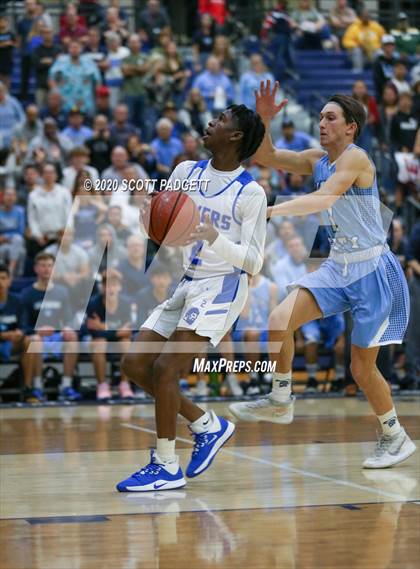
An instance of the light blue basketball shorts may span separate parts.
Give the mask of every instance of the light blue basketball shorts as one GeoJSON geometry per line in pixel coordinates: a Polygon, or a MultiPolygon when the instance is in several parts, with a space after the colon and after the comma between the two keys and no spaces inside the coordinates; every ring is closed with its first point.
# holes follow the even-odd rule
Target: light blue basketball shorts
{"type": "Polygon", "coordinates": [[[350,310],[353,322],[351,339],[353,344],[365,348],[397,343],[402,343],[409,320],[409,295],[407,283],[400,264],[394,255],[389,250],[378,257],[367,261],[350,263],[344,266],[329,257],[316,271],[308,273],[290,285],[289,289],[300,287],[308,289],[315,298],[324,317],[350,310]]]}

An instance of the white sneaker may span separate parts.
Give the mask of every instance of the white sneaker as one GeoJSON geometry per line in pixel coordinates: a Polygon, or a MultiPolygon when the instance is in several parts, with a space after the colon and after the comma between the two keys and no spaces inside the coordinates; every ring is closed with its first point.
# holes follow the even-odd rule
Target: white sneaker
{"type": "Polygon", "coordinates": [[[225,380],[229,390],[232,395],[235,396],[239,397],[243,395],[243,390],[239,383],[238,377],[234,374],[230,373],[226,375],[226,379],[225,380]]]}
{"type": "Polygon", "coordinates": [[[290,424],[293,420],[295,396],[291,395],[290,399],[285,402],[278,402],[271,398],[270,395],[253,401],[234,403],[228,407],[233,416],[241,420],[254,422],[265,421],[283,424],[290,424]]]}
{"type": "Polygon", "coordinates": [[[403,428],[401,428],[400,432],[393,436],[381,435],[376,445],[373,456],[366,459],[363,464],[363,468],[387,468],[402,462],[414,453],[416,449],[415,445],[408,436],[403,428]]]}
{"type": "Polygon", "coordinates": [[[205,380],[202,379],[197,381],[195,391],[196,396],[208,396],[209,394],[209,389],[207,384],[205,380]]]}

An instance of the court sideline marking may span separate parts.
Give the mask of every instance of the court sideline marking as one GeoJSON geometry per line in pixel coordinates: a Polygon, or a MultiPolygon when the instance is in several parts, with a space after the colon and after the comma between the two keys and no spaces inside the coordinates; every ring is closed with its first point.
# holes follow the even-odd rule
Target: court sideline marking
{"type": "MultiPolygon", "coordinates": [[[[239,451],[235,451],[228,449],[222,449],[220,452],[239,458],[255,462],[280,469],[285,471],[320,480],[333,483],[339,485],[345,486],[397,500],[401,502],[407,502],[407,497],[401,495],[388,492],[351,482],[342,480],[312,472],[290,466],[283,463],[278,463],[268,460],[256,457],[253,457],[239,451]]],[[[121,423],[121,426],[156,435],[156,431],[130,423],[121,423]]],[[[194,444],[191,440],[180,437],[176,437],[178,441],[192,445],[194,444]]]]}

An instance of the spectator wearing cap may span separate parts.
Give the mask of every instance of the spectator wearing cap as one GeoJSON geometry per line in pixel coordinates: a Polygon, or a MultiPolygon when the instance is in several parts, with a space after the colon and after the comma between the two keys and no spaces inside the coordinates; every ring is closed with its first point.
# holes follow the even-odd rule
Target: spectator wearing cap
{"type": "Polygon", "coordinates": [[[394,64],[393,71],[393,76],[390,83],[394,84],[399,94],[406,93],[411,93],[411,88],[409,83],[407,80],[407,67],[404,61],[398,61],[394,64]]]}
{"type": "Polygon", "coordinates": [[[78,107],[81,110],[88,116],[93,116],[95,109],[94,92],[96,85],[100,83],[101,77],[98,68],[89,57],[81,55],[81,44],[73,40],[69,43],[68,55],[58,58],[51,67],[49,73],[49,84],[50,88],[58,89],[63,98],[63,104],[64,110],[69,111],[74,107],[78,107]]]}
{"type": "Polygon", "coordinates": [[[113,148],[113,144],[107,118],[104,114],[99,114],[94,118],[93,129],[93,134],[91,138],[86,141],[86,146],[90,152],[90,164],[101,174],[109,166],[112,148],[113,148]]]}
{"type": "Polygon", "coordinates": [[[61,50],[59,46],[54,43],[54,32],[52,28],[42,27],[41,34],[42,39],[41,44],[36,47],[32,54],[32,59],[35,71],[36,83],[36,88],[35,95],[37,104],[40,109],[45,104],[48,91],[48,77],[49,69],[53,64],[61,50]]]}
{"type": "Polygon", "coordinates": [[[125,58],[129,56],[130,52],[128,48],[121,45],[121,37],[115,32],[107,32],[106,39],[107,52],[105,60],[99,64],[104,73],[104,82],[110,90],[110,103],[113,108],[120,101],[120,92],[124,78],[122,70],[122,63],[125,58]]]}
{"type": "Polygon", "coordinates": [[[381,46],[381,39],[385,32],[384,28],[377,22],[371,18],[368,10],[363,8],[355,22],[348,27],[343,37],[342,43],[344,48],[348,51],[352,60],[353,67],[353,71],[358,72],[362,72],[364,67],[365,61],[372,61],[381,46]]]}
{"type": "Polygon", "coordinates": [[[311,137],[304,132],[295,130],[295,126],[293,121],[289,119],[283,120],[282,129],[282,136],[275,142],[275,146],[280,149],[290,150],[300,152],[308,149],[313,146],[313,141],[311,137]]]}
{"type": "Polygon", "coordinates": [[[104,85],[100,85],[96,87],[96,114],[100,114],[105,115],[110,122],[113,113],[110,102],[110,91],[108,87],[104,85]]]}
{"type": "Polygon", "coordinates": [[[139,34],[132,34],[128,41],[128,46],[130,50],[130,54],[123,60],[121,69],[123,74],[122,96],[129,110],[130,121],[139,128],[143,128],[146,89],[145,88],[145,75],[149,68],[148,58],[141,52],[141,42],[139,34]]]}
{"type": "Polygon", "coordinates": [[[74,108],[70,110],[68,117],[68,126],[61,132],[65,137],[70,140],[72,147],[81,146],[85,143],[85,141],[92,137],[93,133],[92,129],[84,124],[84,117],[82,112],[78,108],[74,108]]]}
{"type": "Polygon", "coordinates": [[[193,83],[193,87],[199,89],[206,103],[208,109],[213,113],[220,112],[233,102],[234,96],[234,92],[232,82],[223,71],[218,58],[211,56],[207,58],[206,66],[206,70],[199,74],[195,79],[193,83]]]}
{"type": "Polygon", "coordinates": [[[59,130],[65,129],[67,122],[67,113],[64,109],[62,96],[58,90],[53,89],[53,90],[48,91],[46,98],[46,104],[41,108],[40,113],[40,118],[43,120],[47,118],[51,118],[55,120],[56,123],[59,130]]]}
{"type": "Polygon", "coordinates": [[[399,59],[395,53],[395,40],[393,36],[386,33],[382,38],[382,53],[379,54],[373,64],[373,76],[375,87],[375,92],[378,102],[380,102],[385,84],[393,79],[394,66],[399,59]]]}
{"type": "Polygon", "coordinates": [[[90,152],[85,146],[76,146],[70,151],[69,158],[70,164],[63,169],[62,185],[72,192],[73,190],[76,177],[81,171],[86,171],[89,175],[94,187],[95,187],[96,181],[100,178],[96,168],[88,164],[90,152]]]}
{"type": "Polygon", "coordinates": [[[0,149],[9,147],[12,141],[13,131],[19,124],[24,122],[25,116],[21,105],[17,99],[9,94],[6,85],[2,82],[0,82],[0,149]]]}
{"type": "Polygon", "coordinates": [[[177,155],[183,151],[183,145],[180,140],[172,136],[173,122],[166,118],[161,118],[156,124],[157,137],[152,141],[151,146],[156,155],[157,161],[157,169],[160,175],[167,178],[171,171],[173,162],[177,155]]]}
{"type": "Polygon", "coordinates": [[[242,74],[239,81],[239,95],[238,100],[249,108],[255,110],[255,91],[259,89],[261,81],[265,81],[270,80],[273,85],[274,83],[274,78],[272,73],[268,71],[260,54],[253,54],[250,58],[250,70],[242,74]]]}
{"type": "Polygon", "coordinates": [[[130,135],[134,134],[141,135],[139,129],[129,122],[129,109],[126,104],[120,103],[115,108],[113,115],[114,119],[110,126],[110,131],[114,144],[126,147],[130,135]]]}
{"type": "Polygon", "coordinates": [[[391,31],[392,35],[395,37],[396,47],[401,56],[405,58],[408,58],[409,62],[414,62],[419,55],[420,49],[420,32],[418,28],[410,26],[407,14],[401,11],[398,16],[397,27],[391,31]]]}
{"type": "Polygon", "coordinates": [[[336,0],[335,5],[330,9],[329,18],[333,33],[341,40],[346,30],[356,19],[356,14],[354,10],[348,5],[347,0],[336,0]]]}
{"type": "Polygon", "coordinates": [[[15,33],[11,30],[9,21],[6,14],[0,14],[0,80],[4,82],[10,88],[10,77],[12,73],[13,65],[13,56],[16,43],[16,38],[15,33]]]}

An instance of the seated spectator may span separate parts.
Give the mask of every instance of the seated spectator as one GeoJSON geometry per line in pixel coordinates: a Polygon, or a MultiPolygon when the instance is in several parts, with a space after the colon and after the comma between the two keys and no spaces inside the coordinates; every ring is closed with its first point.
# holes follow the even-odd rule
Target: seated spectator
{"type": "MultiPolygon", "coordinates": [[[[86,328],[91,338],[92,361],[94,366],[97,383],[97,401],[103,401],[111,398],[111,389],[106,380],[107,342],[112,342],[114,347],[117,342],[122,354],[129,350],[132,327],[131,316],[131,307],[129,301],[121,295],[121,278],[115,271],[109,270],[102,273],[101,293],[93,297],[88,305],[86,313],[86,328]]],[[[132,398],[133,394],[127,377],[121,372],[121,380],[119,384],[119,394],[122,399],[132,398]]]]}
{"type": "Polygon", "coordinates": [[[204,67],[207,59],[211,53],[213,48],[216,30],[215,22],[209,14],[203,12],[200,17],[198,30],[193,34],[193,48],[196,71],[198,71],[204,67]]]}
{"type": "Polygon", "coordinates": [[[116,236],[120,243],[124,245],[131,234],[130,230],[123,224],[122,219],[122,210],[121,206],[114,204],[116,205],[109,205],[107,213],[106,223],[112,226],[115,232],[116,236]]]}
{"type": "Polygon", "coordinates": [[[173,124],[169,119],[162,118],[156,123],[157,137],[152,141],[151,146],[156,155],[157,163],[157,170],[161,176],[168,177],[172,170],[172,164],[177,155],[183,151],[183,145],[180,140],[172,136],[173,124]]]}
{"type": "Polygon", "coordinates": [[[336,0],[335,5],[330,9],[329,18],[333,33],[341,40],[346,30],[356,19],[356,14],[354,10],[348,5],[347,0],[336,0]]]}
{"type": "Polygon", "coordinates": [[[48,89],[48,76],[50,68],[53,64],[61,50],[59,46],[54,43],[54,32],[52,28],[44,27],[41,32],[42,41],[34,50],[32,54],[32,59],[35,71],[36,83],[36,93],[35,91],[36,102],[39,108],[41,108],[46,104],[48,89]]]}
{"type": "Polygon", "coordinates": [[[221,66],[219,61],[215,56],[211,56],[207,59],[206,66],[206,70],[199,74],[195,79],[193,83],[193,87],[198,89],[203,97],[209,110],[213,113],[220,112],[233,102],[234,96],[233,86],[230,80],[225,73],[221,70],[221,66]]]}
{"type": "Polygon", "coordinates": [[[204,131],[207,127],[212,117],[211,113],[207,110],[207,106],[203,97],[199,89],[197,88],[192,88],[189,92],[183,107],[178,114],[179,120],[185,124],[187,128],[191,128],[201,136],[204,136],[204,131]]]}
{"type": "Polygon", "coordinates": [[[101,77],[97,66],[87,55],[81,55],[82,47],[78,41],[71,40],[68,49],[68,55],[64,55],[56,60],[49,71],[49,88],[56,89],[61,93],[63,100],[63,107],[65,111],[69,112],[73,107],[77,107],[90,117],[94,115],[95,107],[94,94],[96,85],[101,82],[101,77]]]}
{"type": "Polygon", "coordinates": [[[122,290],[124,294],[131,302],[135,302],[139,291],[148,284],[145,268],[145,239],[139,235],[130,235],[127,240],[127,258],[123,259],[117,264],[116,268],[119,272],[122,278],[122,290]]]}
{"type": "Polygon", "coordinates": [[[312,138],[307,134],[303,132],[295,130],[295,126],[293,121],[289,119],[284,119],[282,126],[282,136],[275,142],[275,146],[280,149],[284,149],[291,150],[299,152],[311,148],[313,143],[312,138]]]}
{"type": "Polygon", "coordinates": [[[169,27],[170,23],[166,9],[161,4],[159,0],[148,0],[146,8],[142,10],[136,23],[136,28],[139,30],[142,40],[150,46],[153,46],[157,41],[157,39],[162,29],[169,27]]]}
{"type": "Polygon", "coordinates": [[[232,53],[231,45],[229,39],[224,35],[217,35],[215,38],[212,51],[212,55],[218,58],[220,62],[222,70],[229,78],[234,80],[237,79],[237,66],[236,59],[232,53]]]}
{"type": "Polygon", "coordinates": [[[94,188],[99,178],[98,170],[95,167],[88,165],[89,159],[89,150],[83,146],[75,146],[71,151],[69,155],[69,165],[63,169],[62,185],[68,189],[73,194],[76,177],[82,170],[88,173],[94,188]]]}
{"type": "Polygon", "coordinates": [[[47,118],[53,118],[56,122],[57,126],[60,131],[66,127],[67,121],[67,112],[64,110],[62,97],[59,91],[52,89],[54,90],[49,90],[46,96],[46,105],[41,109],[40,114],[40,118],[43,120],[47,118]]]}
{"type": "Polygon", "coordinates": [[[95,101],[96,105],[96,114],[94,121],[99,113],[100,114],[105,115],[108,121],[112,121],[113,110],[110,103],[110,91],[108,87],[104,85],[101,85],[96,88],[96,97],[95,101]]]}
{"type": "Polygon", "coordinates": [[[26,108],[25,115],[26,115],[25,120],[17,125],[13,130],[13,145],[16,157],[18,163],[23,163],[28,149],[28,146],[34,137],[42,135],[43,126],[41,121],[38,117],[38,110],[37,106],[33,104],[29,104],[26,108]]]}
{"type": "Polygon", "coordinates": [[[102,195],[97,192],[88,191],[84,185],[85,180],[89,178],[89,173],[85,170],[81,170],[76,175],[72,194],[73,198],[73,204],[72,211],[75,236],[75,242],[86,250],[93,247],[95,243],[98,227],[105,219],[107,210],[107,206],[102,195]]]}
{"type": "Polygon", "coordinates": [[[113,117],[114,119],[110,126],[110,134],[114,145],[122,146],[126,146],[128,138],[131,134],[136,134],[140,135],[140,130],[129,121],[129,107],[125,104],[118,104],[115,108],[113,117]]]}
{"type": "Polygon", "coordinates": [[[141,289],[136,298],[137,318],[137,326],[139,329],[152,312],[154,308],[165,301],[169,296],[172,280],[170,270],[163,264],[159,262],[153,262],[147,273],[147,276],[150,282],[142,289],[141,289]]]}
{"type": "Polygon", "coordinates": [[[6,14],[1,13],[0,16],[0,79],[9,89],[10,85],[10,79],[13,67],[13,56],[16,43],[16,35],[11,29],[9,20],[6,14]]]}
{"type": "Polygon", "coordinates": [[[38,186],[29,194],[28,203],[28,226],[30,234],[30,238],[28,242],[28,254],[32,259],[43,249],[48,245],[58,242],[61,238],[66,226],[71,223],[71,216],[70,216],[72,204],[71,195],[67,189],[57,183],[57,172],[55,164],[47,161],[42,168],[42,184],[38,186]]]}
{"type": "Polygon", "coordinates": [[[93,134],[91,138],[86,141],[85,146],[89,149],[90,155],[90,164],[101,174],[109,165],[111,156],[111,152],[114,145],[111,136],[106,115],[99,114],[94,118],[93,129],[93,134]]]}
{"type": "Polygon", "coordinates": [[[123,75],[122,96],[128,108],[130,121],[139,128],[142,128],[144,120],[144,115],[146,100],[145,76],[149,68],[148,59],[141,50],[142,45],[139,34],[133,34],[129,37],[128,44],[131,53],[123,60],[121,69],[123,75]]]}
{"type": "Polygon", "coordinates": [[[177,101],[178,105],[181,104],[187,83],[187,82],[191,75],[191,71],[187,68],[178,50],[177,44],[172,40],[165,46],[163,54],[164,58],[162,70],[171,78],[173,89],[173,98],[177,101]]]}
{"type": "MultiPolygon", "coordinates": [[[[125,168],[129,165],[128,158],[128,153],[126,149],[122,146],[115,146],[112,151],[111,156],[111,166],[105,169],[102,173],[102,179],[113,179],[118,180],[121,184],[125,177],[125,168]]],[[[141,166],[137,164],[133,164],[133,167],[136,171],[139,177],[143,179],[147,179],[147,174],[141,166]]]]}
{"type": "MultiPolygon", "coordinates": [[[[269,317],[273,309],[277,306],[278,293],[276,285],[269,279],[261,274],[257,274],[249,277],[249,294],[243,310],[236,324],[232,333],[232,339],[236,342],[245,342],[245,349],[244,359],[252,362],[252,368],[254,369],[256,363],[262,361],[264,356],[268,351],[268,339],[269,317]],[[260,347],[259,352],[252,349],[248,352],[246,348],[250,346],[250,343],[258,343],[260,347]]],[[[256,372],[251,372],[250,377],[250,381],[246,390],[246,395],[255,395],[264,391],[264,387],[268,380],[271,381],[271,377],[264,378],[263,374],[256,372]]]]}
{"type": "Polygon", "coordinates": [[[29,195],[35,188],[39,183],[40,176],[39,171],[36,165],[30,163],[25,165],[22,171],[22,178],[19,184],[18,183],[17,193],[19,205],[22,205],[26,207],[29,195]]]}
{"type": "Polygon", "coordinates": [[[31,391],[32,383],[31,370],[28,371],[28,359],[27,350],[29,343],[25,337],[21,327],[21,320],[20,316],[21,310],[21,303],[19,297],[9,292],[12,279],[8,268],[5,264],[0,264],[0,364],[10,361],[11,355],[20,355],[22,365],[24,380],[24,384],[26,388],[25,392],[31,391]]]}
{"type": "Polygon", "coordinates": [[[114,32],[108,32],[106,36],[106,43],[107,51],[105,60],[98,65],[104,73],[104,83],[109,88],[110,94],[110,103],[112,108],[114,108],[120,100],[121,96],[120,92],[123,84],[124,77],[122,69],[123,60],[129,56],[130,52],[128,48],[121,45],[121,40],[119,35],[114,32]]]}
{"type": "Polygon", "coordinates": [[[400,96],[403,93],[411,93],[410,83],[407,80],[407,69],[406,65],[403,61],[399,61],[394,64],[393,69],[393,76],[390,83],[393,83],[397,89],[400,96]]]}
{"type": "Polygon", "coordinates": [[[277,286],[278,292],[278,301],[281,302],[287,295],[287,286],[297,280],[307,272],[306,269],[305,260],[307,257],[307,252],[304,245],[302,237],[295,235],[286,242],[286,247],[287,255],[276,262],[272,270],[272,274],[273,280],[277,286]]]}
{"type": "Polygon", "coordinates": [[[101,33],[98,27],[91,27],[88,31],[88,35],[86,44],[84,50],[84,54],[89,56],[93,63],[95,63],[100,69],[100,64],[105,60],[106,54],[106,49],[103,45],[101,39],[101,33]]]}
{"type": "Polygon", "coordinates": [[[33,138],[29,145],[26,157],[26,162],[40,162],[37,158],[37,153],[42,152],[44,153],[47,160],[59,162],[62,166],[66,161],[67,156],[71,149],[71,143],[65,136],[58,132],[56,121],[52,118],[46,118],[43,122],[43,130],[42,134],[33,138]]]}
{"type": "Polygon", "coordinates": [[[390,32],[394,36],[396,43],[396,47],[400,55],[410,61],[414,61],[416,57],[418,57],[420,41],[420,32],[418,28],[410,25],[407,14],[401,11],[398,16],[397,27],[390,32]]]}
{"type": "Polygon", "coordinates": [[[416,135],[419,124],[419,118],[412,113],[412,96],[408,93],[402,93],[399,98],[399,109],[392,119],[391,126],[391,139],[393,147],[397,151],[413,153],[416,135]]]}
{"type": "Polygon", "coordinates": [[[110,268],[116,268],[121,261],[126,258],[127,254],[126,249],[119,243],[114,228],[108,224],[104,223],[97,227],[94,245],[89,249],[90,264],[94,272],[102,272],[110,268]],[[106,250],[106,255],[103,254],[106,250]]]}
{"type": "Polygon", "coordinates": [[[125,45],[129,36],[129,33],[127,29],[127,24],[125,20],[120,17],[118,8],[114,6],[110,6],[106,9],[105,22],[102,31],[103,35],[107,37],[109,33],[113,33],[117,34],[120,40],[121,45],[125,45]]]}
{"type": "Polygon", "coordinates": [[[260,54],[253,54],[250,58],[250,70],[242,74],[239,81],[239,93],[238,102],[245,105],[249,108],[255,110],[255,91],[259,89],[261,81],[265,81],[270,80],[273,85],[275,80],[272,73],[268,71],[260,54]]]}
{"type": "Polygon", "coordinates": [[[60,16],[60,32],[59,34],[62,44],[67,47],[71,41],[75,40],[84,43],[87,41],[88,30],[86,24],[85,18],[78,14],[76,3],[71,2],[67,6],[66,12],[60,16]]]}
{"type": "Polygon", "coordinates": [[[299,0],[297,9],[292,12],[291,18],[296,25],[296,34],[297,38],[296,45],[297,49],[330,49],[334,46],[333,37],[324,17],[312,5],[312,0],[299,0]]]}
{"type": "Polygon", "coordinates": [[[364,106],[367,118],[365,126],[358,138],[357,143],[360,146],[370,153],[372,149],[372,143],[378,132],[380,120],[377,104],[375,98],[369,95],[367,87],[364,81],[358,80],[353,85],[352,92],[352,96],[364,106]]]}
{"type": "Polygon", "coordinates": [[[82,112],[76,107],[71,109],[68,115],[68,125],[63,129],[62,133],[70,142],[73,148],[83,146],[86,140],[92,137],[93,133],[92,129],[84,124],[84,117],[82,112]]]}
{"type": "MultiPolygon", "coordinates": [[[[27,345],[31,342],[43,343],[44,352],[62,353],[64,371],[59,388],[59,400],[77,401],[81,399],[81,395],[72,387],[74,370],[77,362],[77,354],[76,350],[77,334],[71,329],[73,318],[71,307],[66,289],[53,283],[53,271],[55,258],[52,254],[41,252],[35,258],[34,270],[37,277],[36,282],[22,291],[21,296],[21,326],[25,334],[27,345]]],[[[24,397],[26,402],[38,403],[46,400],[43,392],[42,369],[42,353],[38,351],[26,352],[27,378],[25,382],[26,387],[24,397]]]]}
{"type": "Polygon", "coordinates": [[[389,148],[391,144],[391,125],[392,119],[398,110],[399,96],[396,87],[391,83],[387,83],[384,88],[381,99],[382,101],[379,107],[380,126],[379,133],[380,141],[383,147],[389,148]]]}
{"type": "Polygon", "coordinates": [[[140,165],[146,172],[149,178],[154,178],[156,171],[156,159],[152,147],[148,144],[142,142],[138,134],[131,134],[128,139],[126,145],[129,155],[129,159],[131,163],[140,165]]]}
{"type": "Polygon", "coordinates": [[[348,27],[343,37],[342,42],[344,48],[348,51],[352,61],[354,72],[362,72],[366,61],[372,62],[381,46],[381,39],[385,32],[384,28],[377,22],[371,19],[370,15],[368,10],[364,8],[355,22],[348,27]]]}
{"type": "Polygon", "coordinates": [[[74,228],[67,228],[63,235],[60,244],[56,243],[47,247],[44,251],[51,254],[55,257],[54,270],[54,282],[59,284],[66,288],[71,304],[71,308],[74,313],[84,307],[83,302],[89,295],[92,283],[90,277],[91,273],[89,263],[89,257],[85,250],[74,242],[74,228]]]}
{"type": "Polygon", "coordinates": [[[13,131],[19,124],[24,122],[25,116],[21,105],[17,99],[9,94],[6,85],[0,81],[0,149],[9,147],[12,142],[13,131]]]}
{"type": "Polygon", "coordinates": [[[8,268],[11,278],[22,274],[24,267],[24,262],[26,253],[24,237],[25,231],[25,212],[22,206],[16,205],[17,201],[17,194],[15,188],[6,188],[3,192],[3,201],[0,205],[0,262],[3,264],[7,263],[8,268]]]}

